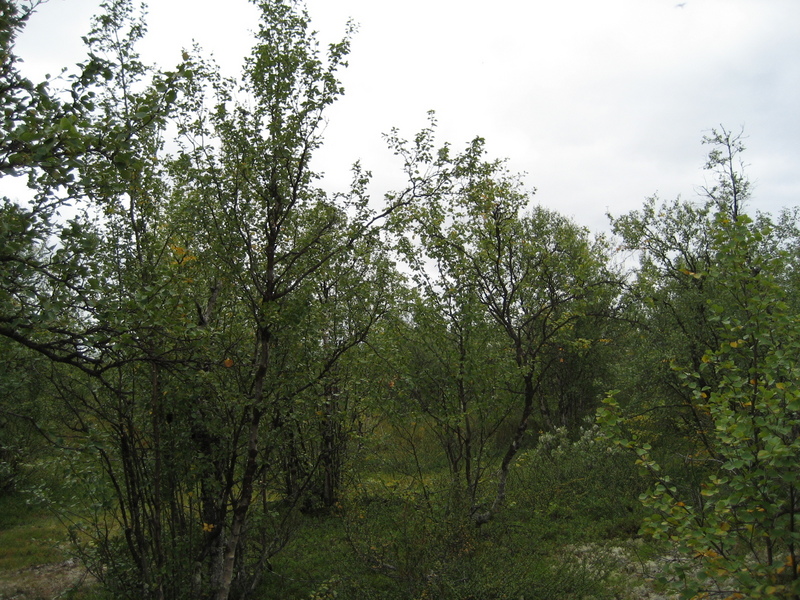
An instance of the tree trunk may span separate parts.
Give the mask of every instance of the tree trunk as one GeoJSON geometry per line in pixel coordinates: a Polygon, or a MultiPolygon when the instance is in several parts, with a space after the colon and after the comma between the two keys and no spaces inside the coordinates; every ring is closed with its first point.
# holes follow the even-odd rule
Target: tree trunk
{"type": "Polygon", "coordinates": [[[239,546],[245,526],[249,509],[252,503],[254,483],[258,469],[259,439],[260,423],[263,416],[262,406],[264,395],[264,386],[270,358],[271,333],[267,327],[260,327],[258,334],[259,342],[258,365],[255,373],[252,397],[252,403],[249,408],[251,415],[249,427],[246,456],[239,497],[235,504],[231,526],[222,558],[221,579],[214,600],[229,600],[239,546]]]}
{"type": "Polygon", "coordinates": [[[493,504],[487,512],[474,515],[473,519],[477,526],[487,523],[503,506],[505,502],[507,481],[510,465],[518,452],[527,429],[530,416],[532,412],[537,387],[534,383],[532,373],[525,376],[524,406],[521,416],[513,437],[507,449],[498,472],[498,481],[497,492],[493,504]]]}
{"type": "Polygon", "coordinates": [[[262,415],[261,410],[252,407],[252,416],[250,421],[246,463],[241,484],[241,491],[233,512],[233,518],[222,560],[221,579],[215,600],[228,600],[234,575],[234,571],[239,545],[246,522],[248,512],[252,501],[254,482],[257,469],[259,429],[262,415]]]}

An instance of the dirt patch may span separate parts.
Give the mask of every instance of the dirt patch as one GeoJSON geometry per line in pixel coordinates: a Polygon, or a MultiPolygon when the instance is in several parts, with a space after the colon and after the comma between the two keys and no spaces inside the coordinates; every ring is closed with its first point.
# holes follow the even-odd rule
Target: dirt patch
{"type": "Polygon", "coordinates": [[[0,573],[0,600],[53,600],[63,596],[70,591],[86,589],[97,583],[77,561],[71,559],[62,562],[33,566],[11,572],[0,573]]]}

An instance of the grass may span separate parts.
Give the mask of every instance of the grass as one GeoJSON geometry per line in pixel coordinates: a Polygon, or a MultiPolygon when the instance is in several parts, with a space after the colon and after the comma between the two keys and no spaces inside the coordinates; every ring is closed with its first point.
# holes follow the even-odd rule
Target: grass
{"type": "Polygon", "coordinates": [[[70,560],[67,551],[68,535],[62,523],[48,511],[28,504],[23,494],[0,495],[0,599],[11,598],[18,600],[49,600],[54,599],[89,600],[92,596],[93,588],[83,569],[77,562],[70,560]]]}
{"type": "Polygon", "coordinates": [[[55,516],[46,511],[28,505],[22,495],[15,494],[0,497],[0,574],[29,567],[58,562],[62,562],[68,558],[63,549],[68,537],[64,527],[55,516]]]}

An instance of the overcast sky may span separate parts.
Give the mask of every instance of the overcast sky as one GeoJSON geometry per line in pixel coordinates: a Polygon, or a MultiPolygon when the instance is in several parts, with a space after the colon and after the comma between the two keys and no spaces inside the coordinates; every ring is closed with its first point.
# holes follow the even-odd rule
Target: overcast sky
{"type": "MultiPolygon", "coordinates": [[[[325,145],[316,165],[327,174],[326,188],[343,189],[349,181],[349,165],[358,159],[375,174],[374,194],[400,185],[400,165],[380,136],[396,126],[409,138],[426,123],[426,111],[436,110],[441,140],[460,148],[476,135],[485,137],[492,157],[507,157],[512,170],[525,172],[527,185],[537,188],[536,200],[597,231],[607,228],[606,211],[618,215],[639,207],[647,196],[696,198],[696,188],[706,182],[702,167],[708,148],[700,145],[703,134],[720,125],[746,134],[748,172],[756,187],[751,208],[775,212],[800,201],[800,0],[513,0],[402,0],[307,0],[313,26],[324,43],[340,38],[350,17],[359,24],[347,70],[341,74],[347,93],[330,111],[325,145]]],[[[180,61],[180,51],[196,40],[231,75],[237,74],[250,45],[258,13],[246,0],[150,0],[149,33],[141,49],[143,57],[167,69],[180,61]]],[[[16,48],[31,76],[53,73],[82,59],[81,40],[99,3],[95,0],[48,0],[34,16],[16,48]]]]}

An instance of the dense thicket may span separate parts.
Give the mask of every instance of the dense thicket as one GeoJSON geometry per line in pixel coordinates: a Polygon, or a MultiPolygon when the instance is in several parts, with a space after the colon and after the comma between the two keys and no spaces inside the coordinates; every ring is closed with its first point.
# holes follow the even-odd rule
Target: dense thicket
{"type": "Polygon", "coordinates": [[[798,597],[795,464],[798,452],[796,214],[747,216],[748,184],[737,163],[742,140],[723,129],[712,133],[708,165],[718,181],[699,202],[647,200],[642,210],[611,219],[619,247],[533,202],[533,194],[475,139],[461,152],[435,142],[435,122],[408,141],[394,131],[386,140],[404,164],[407,186],[378,200],[367,195],[370,175],[355,164],[350,188],[334,194],[321,190],[311,160],[321,144],[326,109],[343,93],[336,72],[345,65],[351,32],[321,52],[303,9],[293,1],[263,0],[256,43],[239,80],[224,79],[200,55],[184,53],[183,62],[168,72],[143,64],[135,49],[147,28],[128,0],[107,0],[86,38],[88,59],[60,82],[34,84],[21,75],[13,44],[35,5],[1,0],[2,38],[0,169],[4,177],[28,177],[30,200],[4,198],[0,211],[0,493],[34,489],[68,520],[75,550],[108,593],[117,598],[413,598],[612,598],[629,587],[600,545],[634,536],[645,513],[644,531],[675,542],[686,552],[670,582],[690,597],[798,597]],[[620,255],[639,258],[638,266],[613,266],[620,255]],[[654,484],[636,476],[635,460],[654,484]]]}

